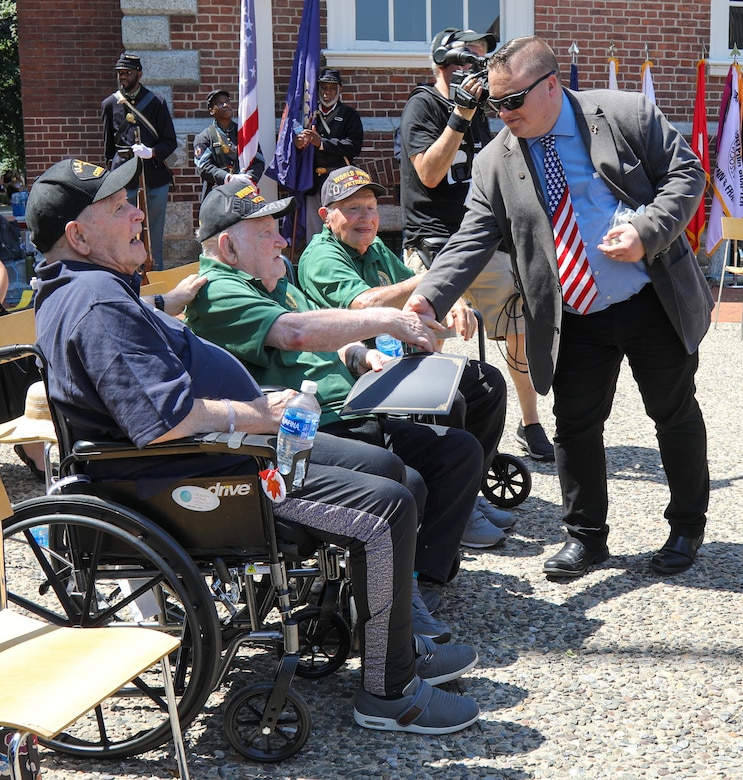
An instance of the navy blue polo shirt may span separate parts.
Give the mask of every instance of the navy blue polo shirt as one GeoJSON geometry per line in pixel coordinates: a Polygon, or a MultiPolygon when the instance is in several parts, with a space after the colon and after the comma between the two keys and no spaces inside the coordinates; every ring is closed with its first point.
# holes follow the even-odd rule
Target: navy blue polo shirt
{"type": "MultiPolygon", "coordinates": [[[[49,386],[51,398],[69,420],[74,438],[130,440],[140,448],[173,428],[189,414],[196,398],[250,401],[262,395],[260,389],[243,365],[225,350],[196,336],[183,322],[150,307],[139,300],[139,276],[130,277],[102,267],[78,261],[43,263],[38,269],[39,285],[35,303],[37,342],[49,363],[49,386]]],[[[116,477],[132,477],[145,468],[150,477],[161,470],[152,458],[115,463],[116,477]]],[[[162,473],[176,476],[184,472],[174,465],[162,473]]],[[[110,465],[97,464],[102,479],[110,465]]],[[[194,475],[201,469],[194,463],[187,473],[194,475]]],[[[209,466],[216,466],[215,459],[208,457],[209,466]]]]}

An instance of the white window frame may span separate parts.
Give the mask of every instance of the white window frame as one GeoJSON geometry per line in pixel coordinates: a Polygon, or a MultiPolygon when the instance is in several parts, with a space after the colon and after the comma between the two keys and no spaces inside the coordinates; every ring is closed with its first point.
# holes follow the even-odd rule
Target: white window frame
{"type": "MultiPolygon", "coordinates": [[[[328,66],[340,68],[366,67],[388,69],[393,66],[398,67],[424,68],[429,66],[430,42],[413,43],[357,41],[355,37],[355,2],[351,0],[327,0],[327,25],[328,47],[324,52],[328,66]]],[[[534,34],[534,0],[501,0],[501,42],[518,36],[534,34]]],[[[373,2],[386,2],[386,0],[369,0],[373,2]]]]}
{"type": "MultiPolygon", "coordinates": [[[[730,0],[710,0],[710,35],[709,58],[710,75],[723,76],[727,74],[733,59],[730,55],[730,49],[728,44],[730,0]]],[[[743,41],[737,41],[738,48],[743,52],[743,41]]],[[[743,56],[738,62],[743,64],[743,56]]]]}

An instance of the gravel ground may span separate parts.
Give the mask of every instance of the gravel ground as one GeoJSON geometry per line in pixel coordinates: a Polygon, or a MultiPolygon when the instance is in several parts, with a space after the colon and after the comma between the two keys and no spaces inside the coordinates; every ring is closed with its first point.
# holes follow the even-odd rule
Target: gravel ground
{"type": "MultiPolygon", "coordinates": [[[[743,493],[742,424],[735,402],[743,384],[742,344],[738,324],[720,324],[702,344],[699,395],[708,424],[712,490],[707,539],[692,570],[671,579],[651,574],[648,558],[665,540],[668,530],[662,514],[668,496],[652,429],[626,365],[620,378],[615,407],[606,429],[610,499],[610,559],[581,579],[563,584],[547,582],[541,572],[542,562],[561,546],[560,499],[554,465],[528,462],[533,476],[532,494],[517,510],[518,522],[503,548],[495,551],[464,551],[461,573],[447,589],[438,616],[452,626],[457,640],[475,645],[481,654],[478,669],[451,686],[477,699],[483,712],[478,724],[456,735],[433,737],[364,731],[352,723],[352,697],[358,682],[358,660],[354,657],[336,675],[317,681],[297,679],[294,687],[308,700],[313,718],[312,736],[300,754],[280,765],[260,766],[245,761],[231,750],[221,730],[221,704],[241,682],[270,680],[276,661],[266,653],[241,660],[185,734],[193,780],[224,778],[292,778],[298,780],[332,780],[336,778],[537,780],[543,778],[682,779],[740,778],[743,774],[743,676],[740,616],[743,610],[741,575],[743,560],[738,530],[743,493]]],[[[104,763],[63,757],[42,750],[43,776],[49,780],[109,780],[113,778],[172,778],[174,765],[169,748],[129,760],[104,763]]],[[[0,475],[14,501],[39,491],[9,446],[0,446],[0,475]]],[[[501,450],[519,455],[514,436],[518,411],[513,401],[501,450]]],[[[546,429],[553,432],[550,397],[539,400],[546,429]]],[[[503,359],[489,344],[489,359],[504,371],[503,359]]],[[[470,347],[454,343],[453,351],[468,351],[470,347]]]]}

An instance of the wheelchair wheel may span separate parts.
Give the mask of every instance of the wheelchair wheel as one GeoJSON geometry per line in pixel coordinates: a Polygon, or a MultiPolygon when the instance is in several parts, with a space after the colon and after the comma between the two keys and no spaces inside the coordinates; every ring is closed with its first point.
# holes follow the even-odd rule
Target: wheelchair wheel
{"type": "Polygon", "coordinates": [[[342,666],[348,658],[351,648],[351,631],[345,620],[336,612],[332,612],[326,626],[322,625],[320,619],[321,607],[308,607],[293,615],[298,624],[300,643],[299,660],[296,670],[298,676],[311,679],[323,677],[332,673],[342,666]]]}
{"type": "MultiPolygon", "coordinates": [[[[18,610],[55,625],[88,627],[120,625],[141,625],[178,635],[183,644],[172,658],[179,717],[184,729],[201,710],[211,691],[221,653],[219,625],[210,594],[198,569],[174,539],[145,518],[120,506],[91,497],[70,495],[33,499],[14,506],[14,515],[4,522],[8,600],[18,610]],[[39,531],[45,531],[44,543],[38,544],[39,531]]],[[[148,751],[168,741],[171,736],[159,664],[145,672],[53,739],[42,742],[52,749],[72,755],[120,758],[148,751]]]]}
{"type": "Polygon", "coordinates": [[[225,709],[223,720],[223,725],[226,736],[231,745],[236,751],[250,759],[264,763],[277,762],[289,758],[301,749],[308,739],[311,728],[311,714],[303,697],[289,687],[280,711],[273,716],[274,728],[270,734],[263,733],[260,725],[265,713],[274,687],[274,683],[259,683],[242,689],[230,700],[225,709]]]}
{"type": "Polygon", "coordinates": [[[526,465],[520,458],[505,453],[496,453],[481,488],[483,495],[493,504],[502,508],[508,508],[516,506],[524,501],[530,493],[532,485],[531,475],[526,465]]]}

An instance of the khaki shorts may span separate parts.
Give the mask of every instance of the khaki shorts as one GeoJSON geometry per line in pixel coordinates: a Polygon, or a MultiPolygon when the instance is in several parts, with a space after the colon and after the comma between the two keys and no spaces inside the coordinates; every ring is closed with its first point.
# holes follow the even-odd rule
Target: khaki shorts
{"type": "MultiPolygon", "coordinates": [[[[463,296],[468,301],[481,313],[487,337],[491,339],[502,340],[513,334],[523,334],[525,330],[521,297],[516,288],[510,257],[506,252],[496,251],[490,261],[463,296]]],[[[404,261],[407,267],[417,273],[423,273],[426,269],[415,248],[406,248],[404,254],[404,261]]]]}

